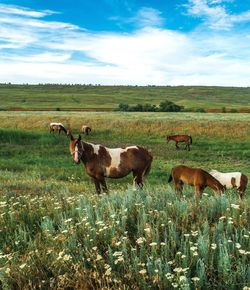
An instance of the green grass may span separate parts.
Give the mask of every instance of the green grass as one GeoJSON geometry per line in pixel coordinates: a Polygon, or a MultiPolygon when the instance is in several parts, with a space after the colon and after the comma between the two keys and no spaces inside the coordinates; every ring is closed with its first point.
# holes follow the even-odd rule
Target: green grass
{"type": "Polygon", "coordinates": [[[142,103],[148,103],[158,105],[161,101],[168,100],[172,101],[189,109],[195,109],[199,108],[210,109],[217,109],[221,110],[224,107],[228,109],[250,109],[250,88],[220,87],[195,87],[183,86],[173,87],[167,86],[163,87],[149,86],[145,87],[127,86],[104,86],[70,85],[6,85],[2,84],[0,87],[0,109],[22,108],[23,109],[50,109],[54,110],[59,109],[102,109],[100,108],[111,109],[116,108],[121,103],[127,103],[131,105],[142,103]]]}
{"type": "Polygon", "coordinates": [[[48,113],[0,112],[0,282],[2,289],[175,289],[241,289],[245,286],[250,286],[250,270],[249,266],[250,230],[249,226],[250,200],[248,187],[245,198],[241,201],[233,189],[220,197],[207,188],[200,203],[196,202],[192,188],[186,186],[182,196],[176,196],[173,189],[173,184],[166,184],[170,170],[174,165],[183,164],[202,167],[207,170],[213,168],[223,171],[241,171],[250,177],[250,114],[199,114],[183,113],[179,114],[163,113],[48,113]],[[135,144],[144,146],[151,150],[154,160],[151,172],[146,181],[144,190],[132,190],[132,175],[119,180],[107,179],[111,195],[98,197],[94,192],[94,188],[82,165],[75,165],[68,149],[69,141],[65,135],[49,134],[48,125],[52,121],[59,121],[72,128],[74,135],[78,134],[82,123],[89,124],[93,130],[89,136],[83,138],[89,142],[97,143],[112,147],[135,144]],[[176,132],[192,134],[194,144],[190,152],[182,150],[176,151],[173,143],[166,144],[165,135],[176,132]]]}

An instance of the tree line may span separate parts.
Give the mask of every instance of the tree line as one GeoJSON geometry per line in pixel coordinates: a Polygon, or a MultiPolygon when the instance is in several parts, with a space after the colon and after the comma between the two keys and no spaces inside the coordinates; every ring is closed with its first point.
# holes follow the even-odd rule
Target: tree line
{"type": "Polygon", "coordinates": [[[115,109],[115,111],[135,112],[179,112],[184,110],[184,106],[181,106],[174,103],[170,101],[166,100],[167,101],[162,101],[158,106],[149,104],[148,103],[144,104],[131,105],[124,103],[119,104],[118,108],[115,109]]]}

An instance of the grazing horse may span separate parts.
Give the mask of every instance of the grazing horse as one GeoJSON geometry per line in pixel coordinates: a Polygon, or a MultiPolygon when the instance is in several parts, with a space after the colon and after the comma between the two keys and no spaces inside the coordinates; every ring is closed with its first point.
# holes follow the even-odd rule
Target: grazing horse
{"type": "Polygon", "coordinates": [[[197,197],[201,197],[202,193],[207,186],[211,188],[215,191],[219,193],[223,193],[225,189],[221,183],[211,175],[207,172],[199,168],[193,168],[182,165],[172,168],[172,170],[168,182],[170,182],[174,180],[176,192],[181,193],[183,189],[183,184],[185,183],[187,184],[195,187],[195,192],[197,197]]]}
{"type": "Polygon", "coordinates": [[[50,123],[49,127],[50,131],[50,133],[52,132],[56,132],[58,131],[59,135],[62,130],[66,135],[67,133],[67,131],[62,123],[50,123]]]}
{"type": "Polygon", "coordinates": [[[243,174],[240,172],[233,172],[223,173],[216,170],[211,170],[209,173],[214,177],[227,189],[231,189],[235,187],[236,187],[241,199],[242,199],[244,194],[247,187],[248,180],[247,176],[243,174]]]}
{"type": "Polygon", "coordinates": [[[166,137],[167,143],[171,140],[176,142],[175,147],[176,145],[176,149],[180,149],[180,147],[178,145],[179,142],[185,142],[186,146],[185,149],[189,149],[187,150],[190,151],[190,146],[192,143],[192,137],[188,135],[170,135],[166,137]]]}
{"type": "Polygon", "coordinates": [[[101,186],[104,192],[109,192],[105,181],[105,177],[114,178],[121,178],[126,176],[132,171],[134,179],[134,184],[143,187],[143,177],[145,177],[149,174],[153,157],[146,149],[138,146],[131,146],[123,148],[116,148],[112,149],[99,145],[88,143],[81,140],[81,136],[74,138],[70,132],[67,133],[70,138],[70,142],[69,146],[70,152],[73,157],[74,161],[78,164],[82,161],[85,166],[86,172],[92,179],[95,185],[96,191],[99,195],[101,192],[101,186]]]}
{"type": "Polygon", "coordinates": [[[82,124],[81,132],[84,134],[89,135],[90,131],[91,133],[91,128],[89,126],[83,125],[82,124]]]}

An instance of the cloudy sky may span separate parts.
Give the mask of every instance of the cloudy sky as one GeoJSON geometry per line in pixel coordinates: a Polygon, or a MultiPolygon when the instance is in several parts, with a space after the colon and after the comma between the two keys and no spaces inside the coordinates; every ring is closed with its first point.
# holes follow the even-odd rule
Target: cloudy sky
{"type": "Polygon", "coordinates": [[[196,85],[250,86],[250,0],[111,0],[62,0],[58,1],[46,0],[41,1],[33,0],[1,0],[0,5],[0,82],[25,83],[85,83],[113,85],[196,85]]]}

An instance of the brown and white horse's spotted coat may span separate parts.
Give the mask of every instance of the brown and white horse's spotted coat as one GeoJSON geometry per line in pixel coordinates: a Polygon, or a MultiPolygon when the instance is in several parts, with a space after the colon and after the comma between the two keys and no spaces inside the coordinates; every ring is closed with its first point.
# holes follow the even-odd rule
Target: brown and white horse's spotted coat
{"type": "Polygon", "coordinates": [[[75,162],[78,164],[82,161],[84,163],[87,174],[91,177],[95,185],[97,193],[101,193],[101,186],[104,192],[108,192],[107,186],[105,181],[105,177],[112,178],[121,178],[126,176],[132,171],[134,179],[134,184],[143,187],[143,177],[147,176],[150,170],[152,161],[152,155],[144,148],[137,146],[132,146],[124,148],[115,148],[113,149],[102,146],[81,141],[81,136],[74,138],[69,132],[70,140],[69,148],[75,162]]]}
{"type": "Polygon", "coordinates": [[[248,182],[248,180],[247,176],[240,172],[228,172],[226,173],[220,172],[216,170],[211,170],[209,173],[213,176],[227,189],[237,188],[237,190],[241,198],[242,198],[246,190],[248,182]]]}
{"type": "Polygon", "coordinates": [[[49,127],[50,131],[50,133],[53,132],[58,132],[60,135],[61,130],[62,131],[66,134],[67,134],[67,131],[62,123],[50,123],[49,127]]]}
{"type": "Polygon", "coordinates": [[[91,128],[89,126],[83,125],[82,124],[81,132],[84,134],[89,135],[90,131],[91,133],[91,128]]]}

